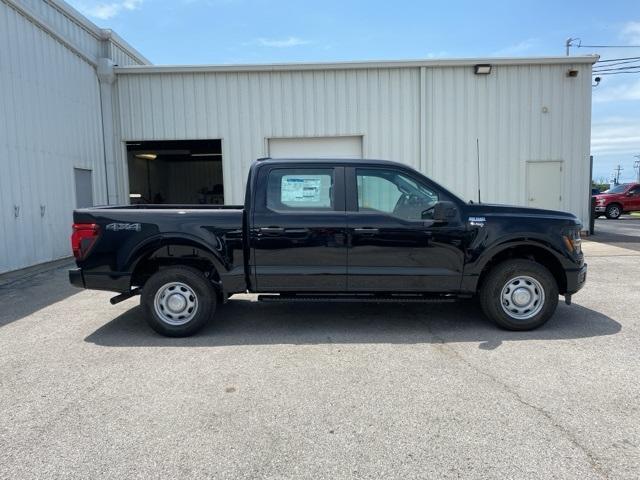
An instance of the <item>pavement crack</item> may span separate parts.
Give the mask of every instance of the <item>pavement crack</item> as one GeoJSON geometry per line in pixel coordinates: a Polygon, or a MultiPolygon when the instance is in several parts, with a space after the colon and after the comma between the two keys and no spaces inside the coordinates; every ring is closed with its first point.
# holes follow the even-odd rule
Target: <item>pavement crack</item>
{"type": "Polygon", "coordinates": [[[596,454],[587,447],[581,443],[571,431],[562,425],[545,409],[526,400],[514,389],[499,378],[483,370],[472,363],[446,342],[444,338],[435,333],[427,321],[420,319],[419,320],[427,329],[429,334],[436,340],[440,350],[445,350],[459,361],[478,374],[485,377],[498,386],[505,392],[511,396],[520,404],[533,410],[546,419],[548,423],[585,456],[590,466],[594,472],[604,479],[609,479],[608,473],[602,466],[596,454]]]}

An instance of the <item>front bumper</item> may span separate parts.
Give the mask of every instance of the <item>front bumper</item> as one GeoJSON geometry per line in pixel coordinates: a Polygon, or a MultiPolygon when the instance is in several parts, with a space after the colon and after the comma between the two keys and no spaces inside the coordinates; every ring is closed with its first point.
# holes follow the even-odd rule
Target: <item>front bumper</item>
{"type": "Polygon", "coordinates": [[[567,285],[567,289],[566,294],[570,295],[575,293],[579,291],[584,285],[586,281],[587,275],[587,265],[586,263],[579,269],[566,271],[567,285]]]}
{"type": "Polygon", "coordinates": [[[602,205],[596,205],[595,207],[595,211],[599,213],[605,212],[606,210],[606,206],[602,205]]]}

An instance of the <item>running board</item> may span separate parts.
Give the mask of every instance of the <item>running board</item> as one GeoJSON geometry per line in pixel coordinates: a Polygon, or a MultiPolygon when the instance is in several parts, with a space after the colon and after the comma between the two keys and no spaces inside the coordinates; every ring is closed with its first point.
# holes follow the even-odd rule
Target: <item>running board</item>
{"type": "Polygon", "coordinates": [[[467,296],[452,294],[436,294],[432,295],[418,294],[413,295],[409,294],[335,294],[264,294],[258,296],[258,301],[270,303],[283,302],[320,302],[343,303],[359,303],[363,302],[376,303],[451,303],[456,301],[461,298],[467,298],[467,296]]]}

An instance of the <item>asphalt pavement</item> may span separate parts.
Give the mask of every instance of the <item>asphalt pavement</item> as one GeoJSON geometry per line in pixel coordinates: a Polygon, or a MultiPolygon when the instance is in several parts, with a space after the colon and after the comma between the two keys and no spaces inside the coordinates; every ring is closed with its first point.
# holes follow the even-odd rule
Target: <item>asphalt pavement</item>
{"type": "Polygon", "coordinates": [[[107,292],[80,291],[68,285],[63,268],[3,284],[0,292],[0,479],[50,478],[314,478],[576,478],[639,478],[640,466],[640,251],[586,240],[589,280],[570,307],[562,303],[549,323],[536,331],[519,333],[502,331],[483,319],[474,301],[444,305],[258,304],[253,296],[240,296],[219,309],[214,321],[199,335],[184,339],[164,339],[146,326],[136,298],[111,307],[107,292]]]}

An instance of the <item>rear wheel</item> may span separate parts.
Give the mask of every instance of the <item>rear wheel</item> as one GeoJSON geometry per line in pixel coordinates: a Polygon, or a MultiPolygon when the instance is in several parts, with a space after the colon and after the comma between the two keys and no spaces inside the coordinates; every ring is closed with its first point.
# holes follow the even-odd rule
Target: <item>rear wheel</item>
{"type": "Polygon", "coordinates": [[[192,335],[204,326],[214,313],[216,306],[216,293],[210,281],[198,269],[182,266],[165,269],[157,272],[147,281],[142,290],[141,303],[145,311],[147,322],[155,331],[165,336],[180,337],[192,335]]]}
{"type": "Polygon", "coordinates": [[[494,267],[488,274],[482,285],[479,297],[482,309],[486,316],[502,327],[511,330],[530,330],[538,327],[546,322],[554,314],[558,301],[558,287],[555,279],[546,267],[533,261],[521,259],[515,259],[503,262],[494,267]]]}
{"type": "Polygon", "coordinates": [[[605,214],[608,219],[618,219],[622,213],[622,211],[621,207],[617,204],[610,204],[606,209],[605,214]]]}

